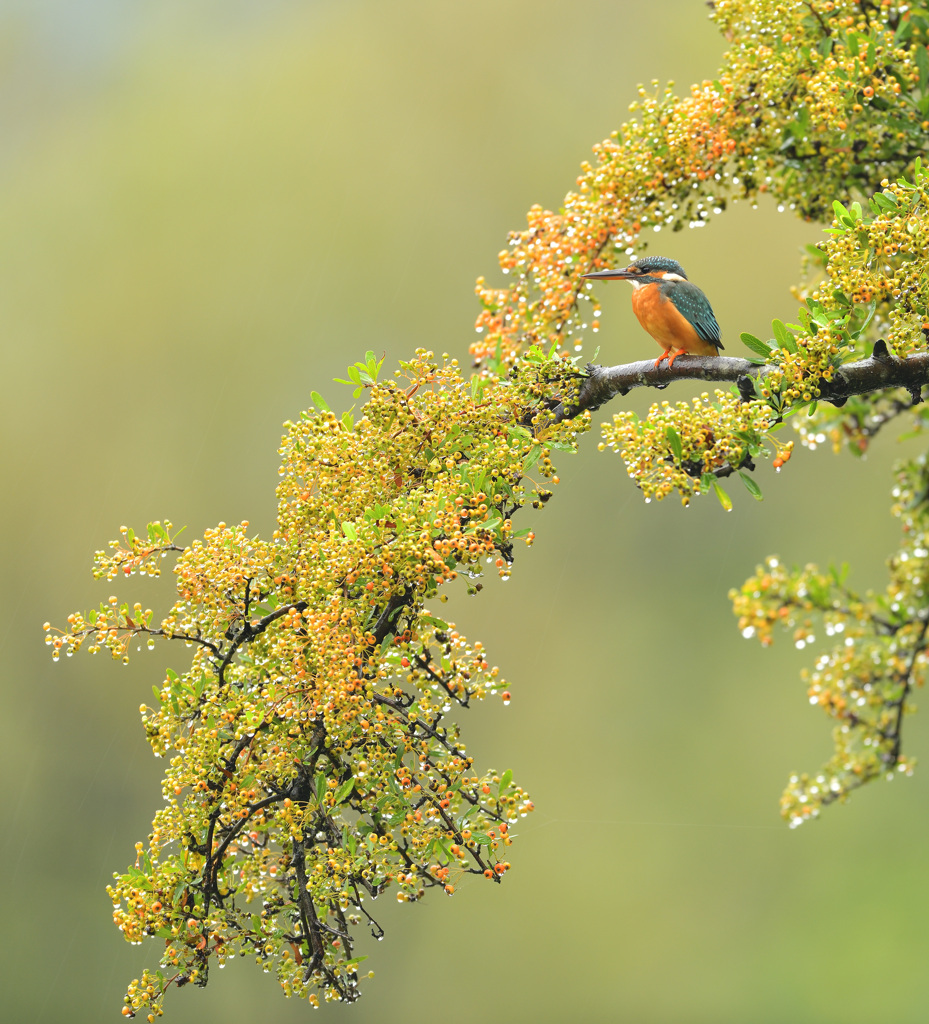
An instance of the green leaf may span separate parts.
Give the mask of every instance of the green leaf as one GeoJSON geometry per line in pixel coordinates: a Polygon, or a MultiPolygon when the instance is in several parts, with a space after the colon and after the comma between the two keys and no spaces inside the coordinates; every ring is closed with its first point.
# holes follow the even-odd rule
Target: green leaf
{"type": "Polygon", "coordinates": [[[747,332],[742,332],[740,337],[744,345],[752,351],[767,359],[771,354],[771,347],[753,335],[747,332]]]}
{"type": "Polygon", "coordinates": [[[530,451],[523,463],[522,470],[524,473],[529,471],[533,467],[540,457],[542,452],[542,445],[536,444],[530,451]]]}
{"type": "Polygon", "coordinates": [[[512,770],[508,769],[502,775],[498,788],[498,793],[501,794],[507,790],[511,784],[513,775],[512,770]]]}
{"type": "Polygon", "coordinates": [[[672,426],[666,428],[665,434],[676,460],[680,462],[682,458],[682,442],[679,434],[672,426]]]}
{"type": "Polygon", "coordinates": [[[920,74],[920,92],[926,92],[926,82],[929,81],[929,53],[926,52],[926,46],[915,46],[912,51],[916,61],[916,67],[920,74]]]}
{"type": "Polygon", "coordinates": [[[354,778],[350,778],[338,788],[335,794],[335,805],[338,806],[346,801],[354,789],[355,783],[354,778]]]}
{"type": "Polygon", "coordinates": [[[349,540],[357,540],[357,533],[354,525],[350,522],[342,522],[342,529],[343,533],[349,540]]]}
{"type": "Polygon", "coordinates": [[[712,485],[718,499],[723,508],[727,511],[731,511],[733,506],[731,499],[724,489],[719,485],[718,481],[714,479],[712,485]]]}
{"type": "Polygon", "coordinates": [[[867,305],[856,311],[856,315],[863,314],[861,322],[850,325],[849,332],[850,336],[854,339],[859,338],[863,333],[875,315],[877,303],[875,299],[867,304],[867,305]]]}
{"type": "Polygon", "coordinates": [[[772,326],[774,334],[779,346],[792,353],[797,353],[797,345],[794,337],[783,322],[777,318],[772,321],[772,326]]]}
{"type": "Polygon", "coordinates": [[[760,501],[763,500],[763,495],[759,486],[753,478],[747,474],[739,470],[739,475],[746,488],[755,499],[760,501]]]}
{"type": "Polygon", "coordinates": [[[331,412],[330,408],[320,394],[316,391],[311,391],[311,399],[316,407],[323,412],[331,412]]]}

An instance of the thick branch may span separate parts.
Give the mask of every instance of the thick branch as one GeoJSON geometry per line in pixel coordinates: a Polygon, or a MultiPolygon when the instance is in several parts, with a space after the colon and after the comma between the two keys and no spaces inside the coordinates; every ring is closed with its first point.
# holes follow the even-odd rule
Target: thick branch
{"type": "MultiPolygon", "coordinates": [[[[585,410],[595,410],[617,395],[624,395],[636,387],[664,388],[674,381],[686,379],[738,383],[740,379],[764,376],[774,369],[769,363],[761,365],[739,358],[719,356],[710,357],[685,355],[677,359],[671,368],[666,364],[656,367],[652,359],[610,367],[588,365],[588,375],[581,386],[577,403],[569,407],[559,406],[555,411],[556,423],[572,417],[585,410]]],[[[849,396],[898,387],[906,388],[918,402],[922,386],[929,384],[929,352],[915,354],[903,360],[892,355],[883,341],[877,341],[872,357],[841,366],[831,381],[820,383],[820,399],[841,407],[849,396]]]]}

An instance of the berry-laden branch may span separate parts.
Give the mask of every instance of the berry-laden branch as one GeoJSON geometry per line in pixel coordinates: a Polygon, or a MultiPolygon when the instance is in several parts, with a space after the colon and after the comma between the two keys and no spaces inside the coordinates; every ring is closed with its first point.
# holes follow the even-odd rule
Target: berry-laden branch
{"type": "MultiPolygon", "coordinates": [[[[894,3],[717,0],[712,12],[732,47],[717,78],[694,87],[686,98],[641,90],[637,117],[599,146],[558,213],[532,207],[526,230],[514,233],[499,262],[512,287],[477,286],[482,306],[473,354],[481,370],[465,381],[455,360],[420,351],[387,382],[373,353],[348,369],[348,383],[369,396],[359,419],[333,414],[320,394],[282,438],[276,529],[266,540],[222,522],[182,548],[168,523],[152,523],[143,538],[128,530],[95,560],[98,579],[159,574],[161,558],[175,556],[176,600],[163,619],[115,597],[47,635],[55,656],[88,647],[127,661],[132,637],[182,640],[193,654],[182,671],[169,670],[140,714],[153,752],[168,759],[162,805],[133,865],[109,887],[115,922],[129,942],[158,938],[162,965],[129,984],[122,1013],[156,1019],[168,985],[206,984],[210,964],[245,954],[275,973],[285,995],[352,1001],[361,979],[353,929],[384,933],[369,912],[369,901],[393,888],[400,902],[418,901],[432,887],[451,895],[466,873],[501,880],[517,824],[534,806],[508,770],[478,769],[449,713],[510,692],[479,642],[470,643],[438,613],[447,585],[490,571],[508,578],[518,542],[533,543],[531,527],[514,528],[514,515],[526,506],[544,508],[557,481],[552,452],[574,451],[594,408],[636,386],[661,386],[688,376],[738,385],[685,403],[655,403],[645,420],[622,411],[603,427],[603,445],[618,450],[647,499],[715,493],[726,509],[733,507],[719,480],[737,474],[753,497],[762,497],[751,470],[769,453],[779,469],[793,450],[776,433],[801,408],[803,443],[863,450],[875,428],[898,410],[887,389],[904,387],[916,401],[927,378],[925,328],[929,321],[929,178],[918,159],[929,124],[929,12],[894,3]],[[579,371],[564,348],[599,330],[599,308],[584,273],[624,261],[646,228],[701,226],[732,197],[756,198],[761,192],[823,224],[827,239],[809,253],[812,271],[795,324],[774,320],[772,341],[742,336],[759,360],[680,358],[670,370],[643,363],[579,371]]],[[[772,564],[736,598],[746,634],[815,610],[844,641],[811,675],[811,693],[838,721],[835,759],[814,782],[798,775],[785,797],[784,812],[794,824],[879,772],[910,767],[900,750],[903,711],[926,669],[929,497],[924,459],[899,470],[896,508],[907,532],[886,595],[856,599],[812,570],[785,576],[772,564]]]]}
{"type": "MultiPolygon", "coordinates": [[[[656,367],[652,359],[609,367],[588,365],[575,402],[569,406],[560,403],[554,411],[555,422],[573,418],[583,411],[595,411],[618,395],[623,397],[636,387],[665,388],[674,381],[691,379],[720,382],[735,382],[744,400],[755,398],[755,389],[752,383],[775,371],[776,367],[738,358],[717,356],[688,356],[669,368],[665,363],[656,367]]],[[[852,395],[865,395],[892,388],[902,388],[910,392],[915,403],[920,400],[921,389],[929,382],[929,353],[920,353],[901,359],[889,353],[885,342],[878,340],[870,358],[839,366],[830,382],[822,382],[816,389],[816,398],[841,407],[852,395]]]]}
{"type": "Polygon", "coordinates": [[[818,620],[828,637],[834,638],[835,648],[817,659],[814,670],[805,672],[809,699],[835,720],[835,754],[816,775],[792,774],[780,805],[792,828],[819,815],[821,808],[846,796],[872,779],[899,773],[911,776],[915,762],[902,754],[902,724],[913,689],[924,684],[928,662],[929,611],[922,583],[929,568],[929,474],[925,458],[899,468],[895,483],[893,512],[902,522],[904,539],[900,550],[890,563],[891,577],[885,593],[857,596],[846,587],[847,566],[821,571],[813,565],[791,571],[773,556],[731,597],[743,635],[769,645],[777,625],[790,632],[796,646],[801,649],[815,642],[814,620],[818,620]]]}
{"type": "MultiPolygon", "coordinates": [[[[189,670],[169,673],[141,715],[154,752],[172,755],[164,784],[166,806],[156,815],[147,847],[137,844],[137,862],[109,888],[116,922],[130,942],[155,935],[167,943],[161,967],[131,984],[125,1010],[159,1015],[168,985],[207,984],[210,964],[247,953],[276,972],[285,993],[351,1002],[361,991],[353,931],[364,924],[383,934],[365,903],[393,887],[400,902],[416,902],[432,887],[453,895],[459,878],[472,873],[499,884],[511,864],[505,857],[519,821],[533,805],[510,771],[478,770],[448,713],[509,692],[483,650],[428,607],[463,570],[472,579],[488,568],[508,576],[518,540],[533,541],[531,530],[513,530],[512,515],[526,504],[545,504],[553,447],[571,449],[590,420],[554,424],[546,410],[551,392],[574,395],[577,377],[570,362],[530,362],[512,379],[463,381],[455,363],[422,353],[398,372],[399,381],[379,381],[373,355],[363,417],[337,419],[323,402],[289,427],[281,448],[278,526],[269,542],[222,523],[185,549],[173,543],[178,600],[159,625],[150,611],[111,600],[92,613],[70,615],[68,631],[47,633],[56,656],[87,646],[126,660],[133,635],[182,640],[193,652],[189,670]]],[[[136,555],[137,539],[127,528],[109,555],[97,554],[97,575],[108,578],[156,568],[136,555]]]]}

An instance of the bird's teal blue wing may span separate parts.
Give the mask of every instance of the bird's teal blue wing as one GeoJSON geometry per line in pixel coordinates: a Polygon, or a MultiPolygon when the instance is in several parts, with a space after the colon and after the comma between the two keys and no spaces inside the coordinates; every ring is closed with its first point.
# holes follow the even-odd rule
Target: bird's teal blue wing
{"type": "Polygon", "coordinates": [[[669,289],[669,296],[677,309],[694,327],[701,339],[720,349],[724,348],[721,342],[719,326],[709,302],[703,292],[695,285],[688,281],[674,282],[673,289],[669,289]]]}

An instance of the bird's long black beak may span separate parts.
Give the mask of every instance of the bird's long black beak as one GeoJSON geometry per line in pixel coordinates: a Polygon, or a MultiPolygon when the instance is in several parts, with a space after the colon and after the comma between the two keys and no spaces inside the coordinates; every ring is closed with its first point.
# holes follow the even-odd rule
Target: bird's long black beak
{"type": "Polygon", "coordinates": [[[634,276],[625,269],[610,269],[606,270],[582,275],[584,279],[601,280],[621,280],[628,279],[634,276]]]}

